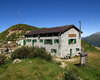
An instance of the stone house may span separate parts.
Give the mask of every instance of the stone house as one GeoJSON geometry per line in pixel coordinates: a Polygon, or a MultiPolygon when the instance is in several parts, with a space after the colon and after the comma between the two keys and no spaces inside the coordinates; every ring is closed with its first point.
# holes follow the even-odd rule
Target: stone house
{"type": "Polygon", "coordinates": [[[63,26],[51,28],[49,28],[43,29],[35,30],[26,34],[25,35],[25,39],[23,41],[23,45],[32,46],[36,46],[41,47],[45,49],[53,55],[57,57],[65,57],[78,55],[79,52],[80,54],[81,49],[81,45],[80,30],[78,28],[73,25],[67,25],[63,26]]]}

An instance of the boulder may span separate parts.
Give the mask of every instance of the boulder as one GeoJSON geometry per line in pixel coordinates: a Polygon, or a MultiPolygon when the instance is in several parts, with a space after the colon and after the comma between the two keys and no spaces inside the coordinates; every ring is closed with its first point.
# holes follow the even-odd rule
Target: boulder
{"type": "Polygon", "coordinates": [[[15,59],[13,62],[13,65],[15,63],[19,63],[23,61],[19,59],[15,59]]]}

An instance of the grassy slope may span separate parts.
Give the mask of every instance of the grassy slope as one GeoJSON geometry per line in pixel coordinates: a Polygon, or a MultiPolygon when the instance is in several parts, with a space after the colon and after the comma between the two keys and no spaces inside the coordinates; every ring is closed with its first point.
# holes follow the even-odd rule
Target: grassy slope
{"type": "Polygon", "coordinates": [[[88,64],[97,68],[100,70],[100,50],[99,50],[94,47],[90,45],[86,42],[82,40],[82,46],[85,50],[86,51],[88,52],[88,64]]]}
{"type": "Polygon", "coordinates": [[[99,77],[100,73],[100,72],[97,68],[93,67],[92,68],[89,64],[87,67],[82,65],[81,67],[73,65],[75,64],[70,62],[69,65],[67,61],[67,65],[68,65],[66,69],[65,68],[65,72],[70,73],[71,73],[71,76],[76,75],[76,77],[79,77],[83,80],[100,80],[100,75],[99,77]]]}
{"type": "Polygon", "coordinates": [[[88,51],[88,66],[87,67],[82,65],[81,67],[76,66],[74,65],[79,63],[79,59],[78,57],[78,61],[72,62],[67,62],[67,66],[68,65],[65,71],[68,73],[72,72],[70,73],[72,74],[76,75],[75,74],[84,80],[100,80],[100,50],[99,50],[94,47],[90,45],[86,42],[82,40],[82,46],[87,53],[88,51]]]}
{"type": "MultiPolygon", "coordinates": [[[[10,63],[6,65],[0,67],[0,80],[56,80],[60,79],[58,80],[63,80],[64,76],[63,77],[63,70],[60,66],[55,63],[48,62],[40,59],[26,59],[28,60],[23,60],[23,62],[22,63],[14,64],[10,63]],[[27,61],[30,62],[28,61],[32,61],[32,63],[27,63],[27,61]]],[[[67,71],[71,72],[72,75],[73,71],[75,74],[76,72],[78,76],[79,76],[84,80],[100,80],[100,62],[99,64],[100,60],[100,50],[98,50],[94,47],[93,47],[85,42],[83,40],[82,42],[82,46],[85,50],[86,51],[88,52],[89,58],[88,56],[89,60],[88,67],[85,67],[83,66],[80,68],[73,65],[71,65],[76,63],[78,62],[72,63],[70,61],[69,65],[67,61],[67,67],[66,69],[68,70],[64,70],[66,73],[66,71],[69,72],[67,71]]]]}
{"type": "Polygon", "coordinates": [[[41,59],[26,59],[25,61],[24,59],[22,63],[18,63],[14,64],[10,63],[1,67],[0,68],[0,80],[56,80],[60,79],[58,80],[63,80],[63,69],[61,67],[60,68],[58,64],[45,61],[41,59]],[[32,63],[29,62],[32,61],[32,63]]]}
{"type": "Polygon", "coordinates": [[[34,30],[39,29],[39,28],[25,24],[17,24],[12,26],[11,27],[4,31],[5,32],[0,33],[0,40],[4,41],[5,39],[7,40],[11,40],[19,38],[15,36],[20,35],[18,36],[23,35],[27,32],[26,31],[30,30],[34,30]],[[15,33],[9,36],[7,39],[5,37],[9,34],[8,31],[14,31],[15,30],[22,30],[21,34],[17,34],[15,33]]]}

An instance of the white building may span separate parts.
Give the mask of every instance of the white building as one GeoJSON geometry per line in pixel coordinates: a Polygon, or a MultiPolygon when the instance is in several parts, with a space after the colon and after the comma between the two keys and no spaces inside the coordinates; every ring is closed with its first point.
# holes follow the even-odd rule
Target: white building
{"type": "Polygon", "coordinates": [[[23,41],[23,45],[36,46],[44,48],[53,55],[57,56],[58,57],[62,57],[73,56],[78,55],[79,52],[80,54],[81,48],[81,40],[79,34],[80,30],[76,27],[73,25],[66,25],[64,26],[52,28],[41,29],[33,31],[25,35],[25,39],[23,41]]]}

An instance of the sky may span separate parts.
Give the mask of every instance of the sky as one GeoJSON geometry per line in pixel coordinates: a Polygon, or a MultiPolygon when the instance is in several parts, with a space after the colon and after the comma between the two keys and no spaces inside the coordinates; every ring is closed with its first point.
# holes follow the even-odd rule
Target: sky
{"type": "Polygon", "coordinates": [[[46,28],[61,26],[66,25],[70,25],[72,24],[79,28],[79,21],[83,22],[82,23],[82,30],[83,32],[82,37],[88,36],[96,32],[100,32],[100,0],[0,0],[0,33],[7,29],[13,25],[21,23],[22,24],[26,24],[34,26],[41,28],[42,27],[48,27],[46,28]]]}

